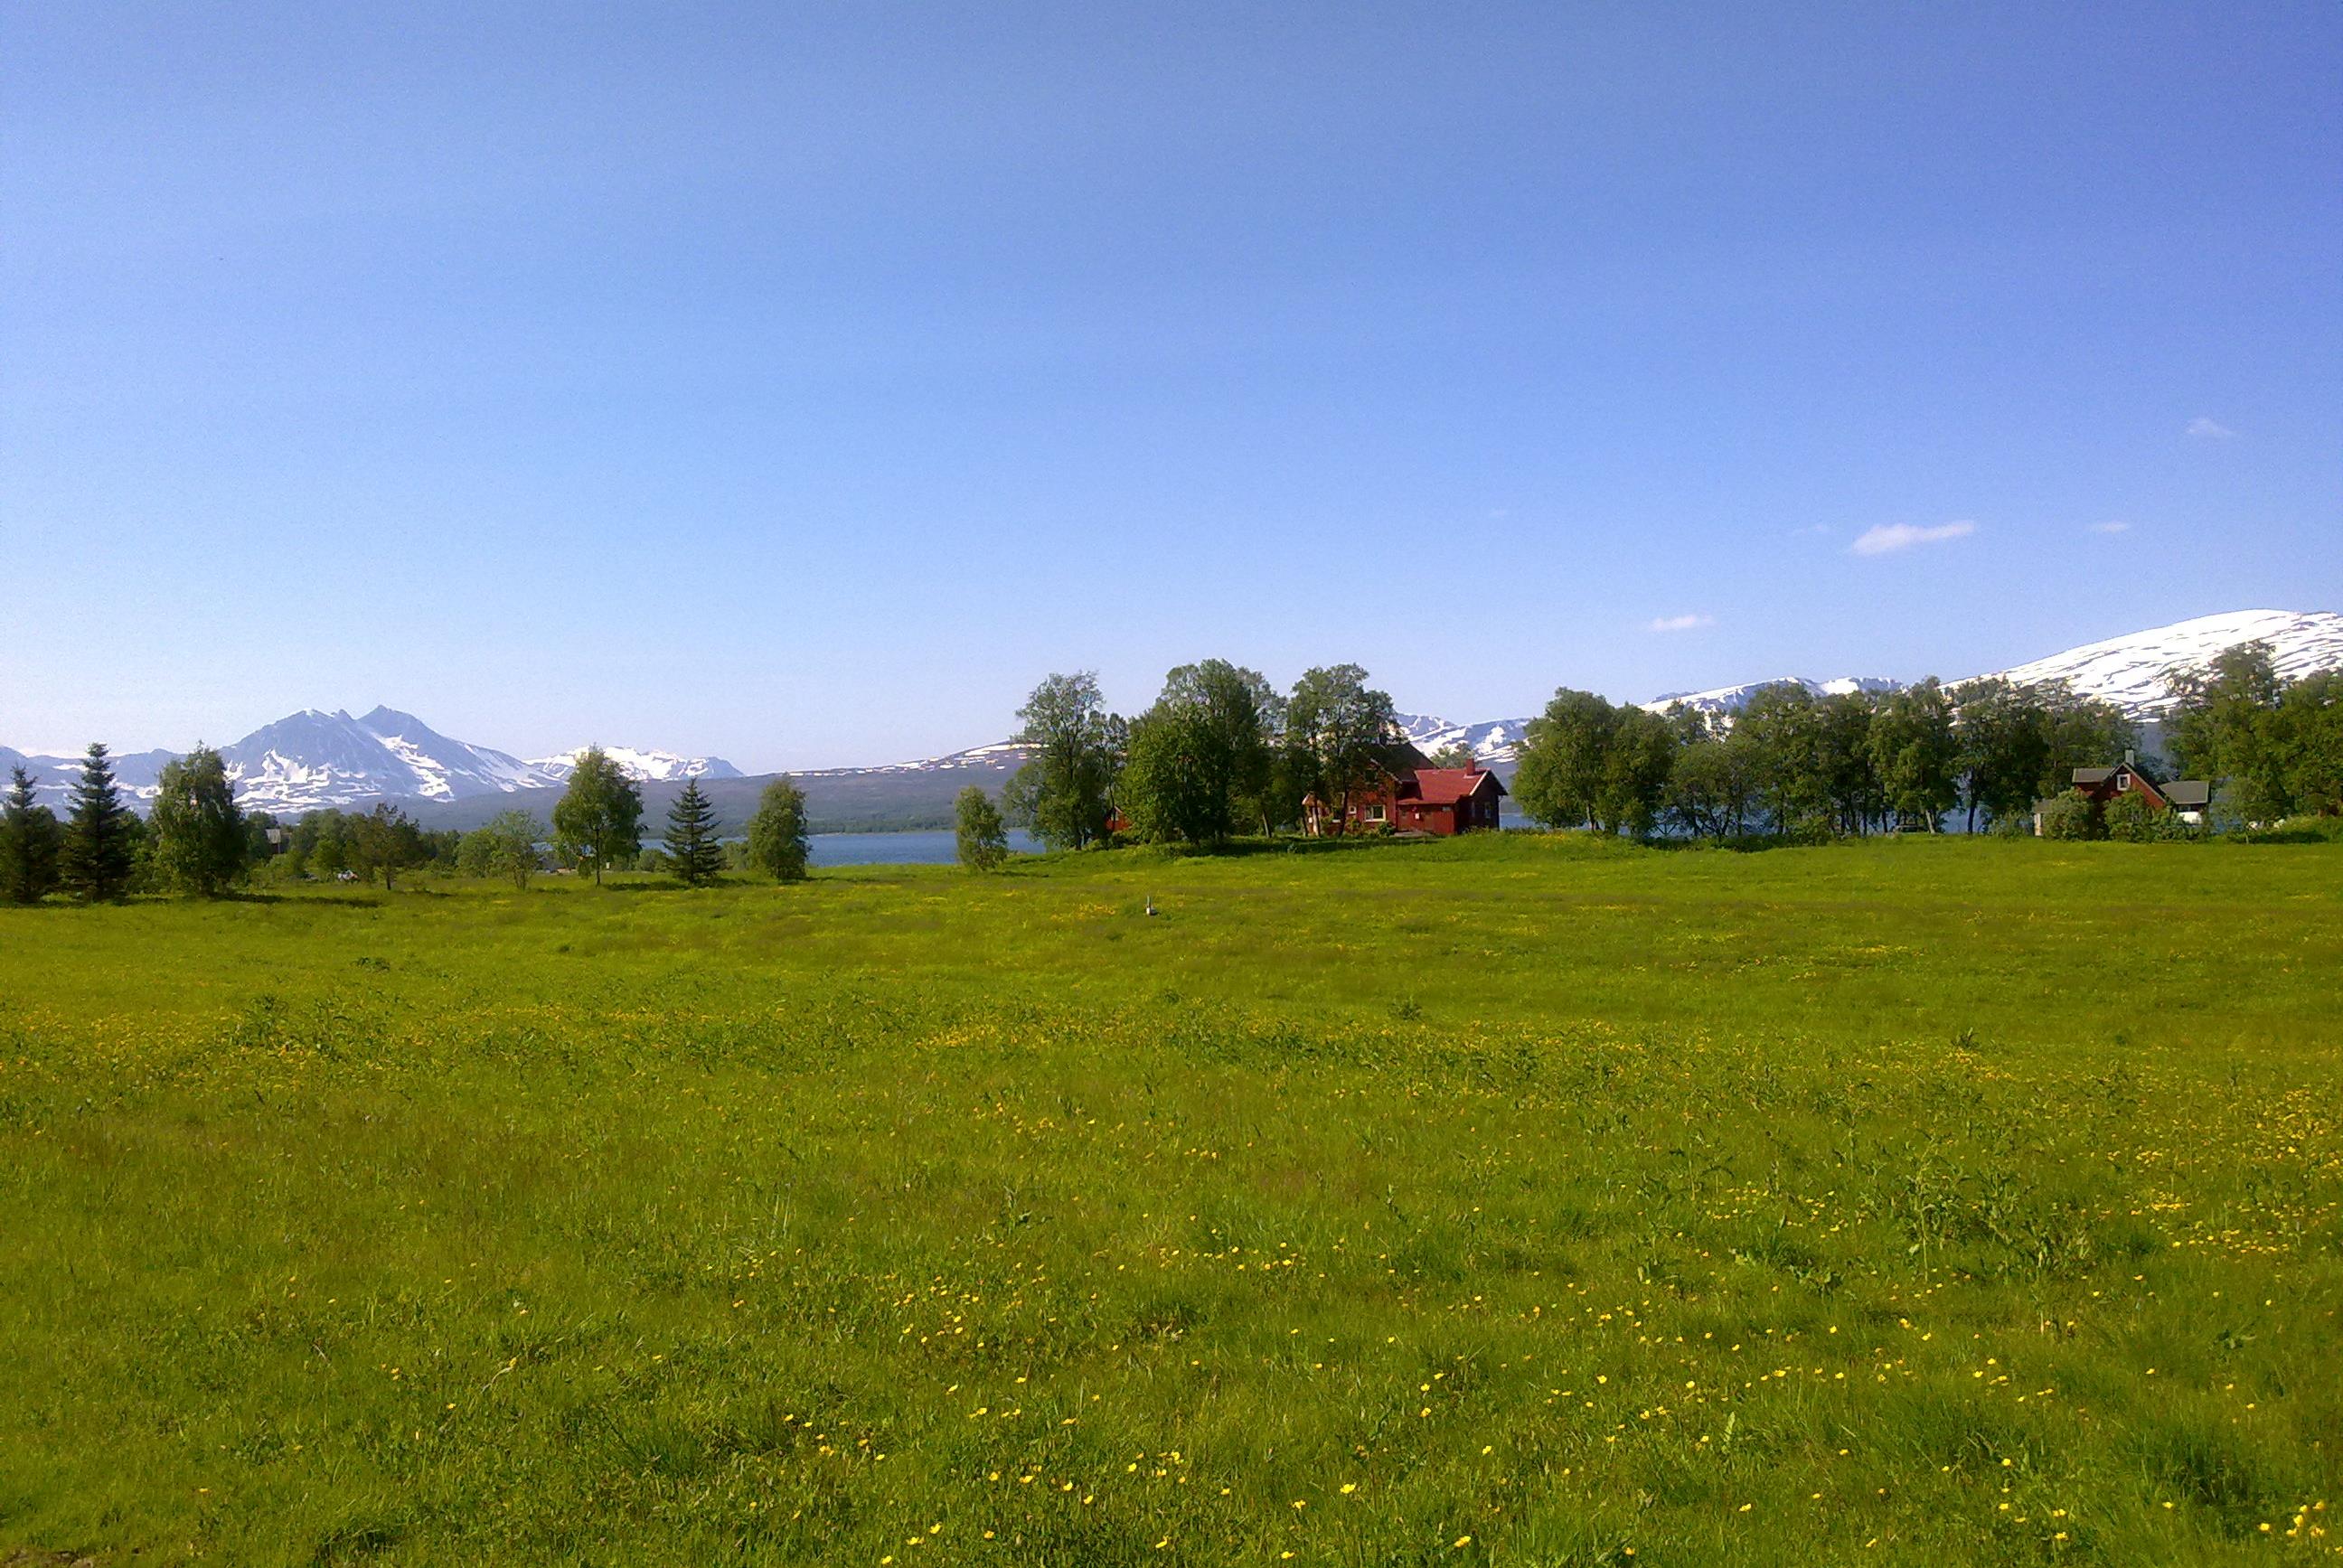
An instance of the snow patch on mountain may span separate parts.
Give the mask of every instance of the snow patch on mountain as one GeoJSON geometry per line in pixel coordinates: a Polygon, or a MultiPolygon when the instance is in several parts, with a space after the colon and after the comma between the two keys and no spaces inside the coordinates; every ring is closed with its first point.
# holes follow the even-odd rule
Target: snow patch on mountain
{"type": "Polygon", "coordinates": [[[897,774],[964,770],[1012,773],[1021,767],[1027,756],[1027,747],[1012,739],[974,747],[933,758],[887,764],[809,770],[797,776],[810,778],[830,778],[879,774],[897,774]]]}
{"type": "Polygon", "coordinates": [[[2208,616],[2089,644],[1998,672],[1996,677],[2019,687],[2062,680],[2079,695],[2110,702],[2138,722],[2156,722],[2168,715],[2176,701],[2169,678],[2176,671],[2202,671],[2223,652],[2258,640],[2269,645],[2278,678],[2290,681],[2324,669],[2343,668],[2343,613],[2247,610],[2208,616]]]}
{"type": "Polygon", "coordinates": [[[1708,714],[1730,717],[1738,713],[1758,691],[1775,686],[1797,686],[1815,698],[1856,693],[1880,694],[1898,689],[1900,682],[1879,677],[1842,677],[1822,681],[1800,676],[1785,676],[1700,691],[1668,693],[1639,705],[1645,710],[1662,715],[1679,709],[1691,709],[1708,714]]]}
{"type": "Polygon", "coordinates": [[[1429,757],[1452,747],[1462,747],[1482,764],[1510,764],[1517,760],[1519,748],[1525,739],[1528,719],[1519,718],[1462,724],[1434,715],[1400,714],[1394,715],[1406,739],[1429,757]]]}
{"type": "MultiPolygon", "coordinates": [[[[745,777],[737,767],[719,757],[689,757],[661,749],[604,746],[600,749],[629,777],[643,783],[693,779],[732,779],[745,777]]],[[[531,759],[522,766],[555,782],[565,782],[575,770],[576,760],[588,748],[581,747],[552,756],[531,759]]],[[[528,786],[515,784],[508,788],[524,788],[528,786]]]]}

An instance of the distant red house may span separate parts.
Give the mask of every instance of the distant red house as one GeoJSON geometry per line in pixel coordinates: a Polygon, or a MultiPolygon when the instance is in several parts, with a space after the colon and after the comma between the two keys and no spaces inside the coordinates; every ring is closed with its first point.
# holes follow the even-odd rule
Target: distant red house
{"type": "MultiPolygon", "coordinates": [[[[2071,780],[2074,790],[2097,806],[2104,806],[2127,794],[2137,793],[2158,811],[2177,813],[2184,821],[2200,825],[2210,804],[2210,785],[2199,780],[2175,780],[2159,783],[2138,764],[2136,754],[2127,750],[2122,762],[2117,766],[2073,769],[2071,780]]],[[[2041,809],[2036,807],[2036,833],[2043,831],[2041,809]]]]}
{"type": "Polygon", "coordinates": [[[1434,769],[1415,747],[1403,743],[1385,748],[1375,758],[1366,779],[1351,790],[1338,815],[1335,804],[1309,794],[1303,800],[1306,832],[1314,837],[1350,831],[1417,833],[1443,836],[1499,827],[1499,800],[1508,793],[1494,774],[1476,766],[1454,769],[1434,769]]]}
{"type": "Polygon", "coordinates": [[[2159,782],[2138,765],[2133,753],[2127,752],[2122,764],[2113,768],[2075,769],[2071,778],[2076,790],[2102,807],[2125,793],[2137,791],[2158,810],[2177,812],[2186,820],[2197,821],[2209,804],[2210,786],[2200,780],[2171,780],[2159,782]]]}

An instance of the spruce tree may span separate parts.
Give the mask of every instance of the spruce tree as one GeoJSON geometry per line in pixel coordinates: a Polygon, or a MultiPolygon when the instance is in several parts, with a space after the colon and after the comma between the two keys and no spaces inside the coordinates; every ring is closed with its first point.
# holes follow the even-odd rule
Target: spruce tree
{"type": "Polygon", "coordinates": [[[63,839],[60,859],[61,882],[85,902],[119,900],[127,893],[136,845],[134,823],[115,783],[106,745],[94,742],[87,750],[80,778],[73,788],[71,811],[63,839]]]}
{"type": "Polygon", "coordinates": [[[676,872],[688,886],[699,887],[716,879],[723,866],[723,849],[717,837],[715,809],[700,789],[698,778],[692,778],[670,808],[663,845],[676,872]]]}
{"type": "Polygon", "coordinates": [[[19,764],[12,769],[12,783],[0,815],[0,899],[21,904],[35,903],[57,888],[61,831],[53,813],[35,800],[33,780],[25,769],[19,764]]]}
{"type": "Polygon", "coordinates": [[[244,823],[218,751],[200,745],[192,753],[164,767],[150,817],[155,866],[162,879],[171,887],[208,897],[217,897],[245,874],[249,850],[244,823]]]}

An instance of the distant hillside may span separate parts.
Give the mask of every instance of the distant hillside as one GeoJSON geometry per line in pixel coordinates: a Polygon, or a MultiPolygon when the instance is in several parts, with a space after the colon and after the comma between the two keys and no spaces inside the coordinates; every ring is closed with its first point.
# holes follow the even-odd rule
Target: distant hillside
{"type": "MultiPolygon", "coordinates": [[[[817,832],[902,830],[951,826],[954,799],[961,789],[973,782],[996,794],[1017,764],[994,760],[947,767],[941,760],[920,767],[826,770],[790,775],[807,796],[810,829],[817,832]]],[[[523,809],[548,820],[563,788],[548,787],[445,802],[400,801],[426,828],[470,829],[504,809],[523,809]]],[[[743,832],[765,787],[779,775],[700,779],[701,790],[716,808],[721,831],[729,835],[743,832]]],[[[681,779],[644,782],[646,842],[655,841],[664,826],[668,809],[685,786],[681,779]]]]}

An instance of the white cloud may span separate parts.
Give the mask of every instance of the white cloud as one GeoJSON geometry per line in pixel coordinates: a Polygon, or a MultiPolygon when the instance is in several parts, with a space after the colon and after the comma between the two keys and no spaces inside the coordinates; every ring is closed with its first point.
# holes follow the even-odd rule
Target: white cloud
{"type": "Polygon", "coordinates": [[[2232,438],[2236,434],[2234,430],[2207,417],[2199,417],[2190,421],[2184,433],[2190,437],[2221,440],[2232,438]]]}
{"type": "Polygon", "coordinates": [[[1648,623],[1648,630],[1656,633],[1665,633],[1687,630],[1715,625],[1715,617],[1690,613],[1674,616],[1658,618],[1648,623]]]}
{"type": "Polygon", "coordinates": [[[2127,531],[2132,525],[2127,521],[2118,520],[2112,520],[2089,525],[2088,531],[2104,535],[2117,535],[2127,531]]]}
{"type": "Polygon", "coordinates": [[[1936,526],[1924,526],[1909,524],[1875,525],[1856,538],[1850,547],[1850,552],[1863,556],[1874,556],[1901,551],[1920,545],[1966,537],[1975,532],[1976,523],[1968,520],[1958,520],[1936,526]]]}

